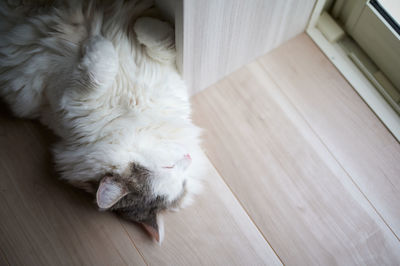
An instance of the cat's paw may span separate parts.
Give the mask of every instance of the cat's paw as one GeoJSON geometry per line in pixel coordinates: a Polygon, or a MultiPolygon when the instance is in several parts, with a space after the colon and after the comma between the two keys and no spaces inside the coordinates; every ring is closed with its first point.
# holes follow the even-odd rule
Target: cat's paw
{"type": "Polygon", "coordinates": [[[164,44],[166,45],[171,44],[174,33],[173,28],[167,23],[160,20],[148,17],[143,17],[138,19],[135,23],[134,28],[135,32],[140,43],[144,44],[145,46],[152,47],[164,44]]]}
{"type": "Polygon", "coordinates": [[[135,23],[134,28],[138,41],[146,47],[147,52],[149,56],[158,61],[163,62],[168,62],[173,60],[175,56],[174,30],[171,25],[167,23],[160,20],[148,17],[143,17],[138,19],[135,23]]]}
{"type": "Polygon", "coordinates": [[[115,78],[118,68],[118,56],[115,50],[113,45],[110,41],[99,35],[96,35],[88,40],[82,47],[82,52],[83,56],[80,63],[78,67],[81,72],[82,78],[88,86],[93,87],[107,87],[111,85],[115,78]]]}

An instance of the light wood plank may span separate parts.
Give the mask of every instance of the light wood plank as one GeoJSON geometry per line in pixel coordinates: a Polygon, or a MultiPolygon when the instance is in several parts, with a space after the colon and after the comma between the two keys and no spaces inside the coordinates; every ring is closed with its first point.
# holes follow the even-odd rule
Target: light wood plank
{"type": "Polygon", "coordinates": [[[304,34],[273,52],[261,58],[260,61],[270,76],[280,87],[332,153],[337,160],[341,164],[398,237],[400,236],[400,145],[357,94],[319,50],[308,36],[304,34]]]}
{"type": "Polygon", "coordinates": [[[146,234],[141,230],[126,223],[127,230],[136,243],[139,250],[150,265],[281,265],[278,258],[234,197],[211,164],[206,159],[208,169],[202,194],[196,198],[195,204],[177,213],[168,213],[165,217],[165,239],[160,248],[156,247],[146,234]]]}
{"type": "MultiPolygon", "coordinates": [[[[283,262],[290,265],[351,265],[355,264],[384,265],[400,264],[400,244],[396,238],[322,143],[258,63],[253,63],[232,74],[221,82],[200,93],[194,97],[195,119],[207,132],[205,144],[208,156],[268,240],[283,262]]],[[[296,48],[298,53],[303,53],[303,49],[296,48]]]]}
{"type": "Polygon", "coordinates": [[[50,135],[33,122],[15,119],[2,113],[0,117],[0,170],[1,174],[0,183],[0,250],[10,265],[146,265],[126,233],[119,220],[112,214],[98,212],[88,196],[57,180],[57,175],[51,170],[52,166],[48,150],[48,139],[50,135]]]}
{"type": "Polygon", "coordinates": [[[167,11],[172,9],[164,6],[174,5],[175,10],[176,42],[178,57],[178,65],[181,69],[184,79],[193,94],[207,87],[248,62],[274,48],[291,38],[303,32],[309,19],[315,0],[282,0],[278,1],[272,0],[254,0],[250,1],[236,0],[169,0],[161,6],[169,13],[174,13],[167,11]]]}

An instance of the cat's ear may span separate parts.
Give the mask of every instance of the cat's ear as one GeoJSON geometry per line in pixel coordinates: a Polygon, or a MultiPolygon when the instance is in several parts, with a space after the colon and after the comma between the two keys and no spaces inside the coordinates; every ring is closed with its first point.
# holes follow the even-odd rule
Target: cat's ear
{"type": "Polygon", "coordinates": [[[147,219],[140,222],[146,230],[151,236],[154,239],[160,244],[161,244],[164,238],[164,224],[163,220],[162,215],[158,214],[153,214],[147,219]]]}
{"type": "Polygon", "coordinates": [[[111,207],[116,203],[129,192],[126,186],[116,178],[111,176],[105,176],[100,182],[97,192],[96,197],[98,206],[102,209],[107,209],[111,207]]]}

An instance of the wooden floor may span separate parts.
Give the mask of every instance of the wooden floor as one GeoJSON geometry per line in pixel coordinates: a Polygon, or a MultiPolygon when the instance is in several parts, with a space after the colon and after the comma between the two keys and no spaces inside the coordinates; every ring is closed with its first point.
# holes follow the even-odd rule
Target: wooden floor
{"type": "Polygon", "coordinates": [[[50,134],[35,122],[18,120],[3,111],[0,117],[0,265],[271,265],[400,265],[400,145],[310,39],[303,34],[239,70],[194,97],[194,120],[205,129],[204,147],[210,162],[204,190],[194,205],[178,213],[168,214],[165,218],[166,234],[165,241],[161,247],[153,243],[140,228],[109,213],[96,211],[94,205],[86,195],[58,181],[52,169],[48,147],[50,134]]]}

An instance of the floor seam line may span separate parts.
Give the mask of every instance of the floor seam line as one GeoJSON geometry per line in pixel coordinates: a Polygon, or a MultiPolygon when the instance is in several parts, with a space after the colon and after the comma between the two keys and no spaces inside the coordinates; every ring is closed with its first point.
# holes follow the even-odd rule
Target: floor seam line
{"type": "Polygon", "coordinates": [[[133,240],[125,227],[121,222],[119,219],[121,218],[118,218],[120,224],[124,230],[131,242],[139,254],[142,258],[143,262],[148,266],[149,266],[149,265],[145,259],[143,254],[140,251],[133,240]]]}
{"type": "Polygon", "coordinates": [[[250,215],[245,207],[236,194],[229,185],[215,165],[210,159],[210,158],[207,153],[208,152],[204,152],[207,158],[220,177],[223,182],[232,194],[235,199],[244,211],[248,217],[249,219],[263,238],[267,243],[268,245],[272,250],[282,265],[285,265],[281,258],[276,251],[272,246],[270,242],[267,238],[253,219],[250,215]]]}
{"type": "Polygon", "coordinates": [[[314,129],[302,113],[287,95],[264,66],[262,62],[261,63],[258,58],[257,62],[272,81],[277,87],[282,94],[287,100],[289,103],[303,120],[307,126],[317,138],[318,140],[328,152],[330,155],[340,167],[353,184],[373,209],[378,216],[392,233],[400,243],[400,239],[397,235],[389,225],[380,213],[368,198],[345,168],[339,161],[319,135],[314,129]]]}

